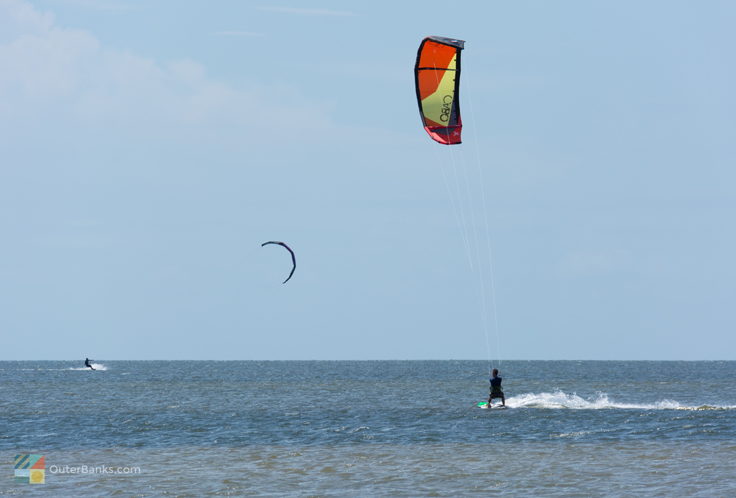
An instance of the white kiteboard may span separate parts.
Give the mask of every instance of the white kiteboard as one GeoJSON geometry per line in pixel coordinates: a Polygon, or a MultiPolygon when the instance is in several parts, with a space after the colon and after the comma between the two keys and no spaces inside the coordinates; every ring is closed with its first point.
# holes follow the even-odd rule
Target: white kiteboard
{"type": "Polygon", "coordinates": [[[499,404],[494,405],[490,406],[487,402],[477,402],[477,406],[482,409],[492,409],[494,410],[499,409],[503,409],[507,408],[506,406],[499,404]]]}

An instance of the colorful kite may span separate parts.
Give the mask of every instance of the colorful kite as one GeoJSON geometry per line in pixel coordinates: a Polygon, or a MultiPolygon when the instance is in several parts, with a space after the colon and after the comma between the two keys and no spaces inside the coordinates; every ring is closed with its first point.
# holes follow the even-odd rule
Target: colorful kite
{"type": "Polygon", "coordinates": [[[461,133],[462,125],[459,107],[459,84],[461,51],[464,47],[464,41],[455,39],[431,36],[424,39],[421,43],[418,51],[415,68],[416,93],[423,126],[432,139],[442,144],[448,145],[461,143],[461,133]]]}

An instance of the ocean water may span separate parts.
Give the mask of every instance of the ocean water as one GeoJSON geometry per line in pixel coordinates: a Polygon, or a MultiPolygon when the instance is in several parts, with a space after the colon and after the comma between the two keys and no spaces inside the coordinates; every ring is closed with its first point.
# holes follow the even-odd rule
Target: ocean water
{"type": "Polygon", "coordinates": [[[488,398],[488,363],[480,361],[234,361],[100,361],[95,372],[82,367],[82,361],[0,362],[0,495],[90,496],[305,495],[334,496],[461,496],[474,494],[529,496],[736,496],[736,362],[503,361],[499,366],[509,409],[480,410],[475,404],[488,398]],[[15,483],[14,456],[25,452],[45,456],[45,484],[15,483]]]}

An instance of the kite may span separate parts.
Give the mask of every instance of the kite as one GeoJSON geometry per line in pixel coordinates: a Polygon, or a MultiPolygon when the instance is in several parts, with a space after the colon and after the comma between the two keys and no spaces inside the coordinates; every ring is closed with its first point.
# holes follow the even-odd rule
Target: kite
{"type": "Polygon", "coordinates": [[[460,144],[462,124],[459,106],[459,87],[461,51],[464,47],[464,41],[455,39],[432,36],[423,39],[418,50],[415,68],[415,85],[420,114],[424,128],[432,139],[444,145],[460,144]]]}
{"type": "Polygon", "coordinates": [[[292,262],[293,266],[287,278],[281,283],[284,284],[292,277],[296,267],[295,255],[293,251],[288,245],[283,242],[277,241],[267,241],[262,244],[262,247],[271,244],[279,245],[283,247],[288,250],[291,255],[292,262]]]}

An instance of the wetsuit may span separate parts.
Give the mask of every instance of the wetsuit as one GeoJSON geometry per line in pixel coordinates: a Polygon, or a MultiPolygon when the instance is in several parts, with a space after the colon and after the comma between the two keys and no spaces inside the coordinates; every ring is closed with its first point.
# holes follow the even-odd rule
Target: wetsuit
{"type": "Polygon", "coordinates": [[[489,400],[496,398],[501,398],[503,403],[505,404],[505,397],[503,392],[501,388],[502,378],[498,376],[490,379],[490,393],[489,400]]]}

